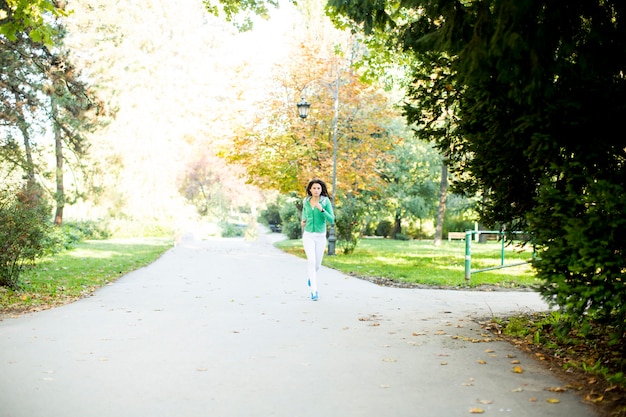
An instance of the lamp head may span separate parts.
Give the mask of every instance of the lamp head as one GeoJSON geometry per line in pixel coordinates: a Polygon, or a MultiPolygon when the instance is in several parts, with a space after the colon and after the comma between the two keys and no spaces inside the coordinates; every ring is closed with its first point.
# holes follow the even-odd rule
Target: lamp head
{"type": "Polygon", "coordinates": [[[307,118],[310,108],[311,105],[303,97],[299,103],[297,103],[297,106],[299,117],[303,119],[307,118]]]}

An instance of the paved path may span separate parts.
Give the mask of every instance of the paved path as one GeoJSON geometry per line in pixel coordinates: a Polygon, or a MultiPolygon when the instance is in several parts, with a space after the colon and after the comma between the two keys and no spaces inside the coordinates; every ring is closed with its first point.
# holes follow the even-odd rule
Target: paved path
{"type": "Polygon", "coordinates": [[[309,300],[305,279],[305,261],[275,249],[268,240],[274,235],[263,235],[257,243],[236,239],[198,241],[187,238],[152,265],[125,276],[90,297],[62,307],[0,322],[0,417],[297,417],[468,416],[472,408],[483,408],[485,416],[545,416],[594,417],[593,412],[571,393],[552,393],[544,389],[562,385],[541,366],[505,342],[470,342],[485,339],[478,325],[469,319],[514,311],[546,309],[536,294],[523,292],[475,292],[384,288],[324,268],[321,272],[320,302],[309,300]],[[512,373],[511,355],[520,360],[524,373],[512,373]],[[548,404],[547,398],[559,398],[559,404],[548,404]]]}

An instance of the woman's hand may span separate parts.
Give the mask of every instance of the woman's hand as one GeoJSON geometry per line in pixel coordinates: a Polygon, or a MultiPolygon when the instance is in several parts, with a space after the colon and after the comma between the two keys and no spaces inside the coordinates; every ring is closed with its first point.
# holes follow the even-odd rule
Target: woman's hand
{"type": "Polygon", "coordinates": [[[306,223],[306,220],[301,220],[301,226],[304,227],[305,227],[306,223]]]}

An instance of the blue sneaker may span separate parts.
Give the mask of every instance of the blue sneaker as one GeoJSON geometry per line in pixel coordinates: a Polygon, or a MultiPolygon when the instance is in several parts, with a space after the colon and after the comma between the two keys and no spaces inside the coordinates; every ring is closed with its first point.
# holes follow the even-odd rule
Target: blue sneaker
{"type": "Polygon", "coordinates": [[[311,296],[312,301],[317,301],[319,297],[318,296],[318,292],[314,292],[316,293],[312,293],[311,296]]]}

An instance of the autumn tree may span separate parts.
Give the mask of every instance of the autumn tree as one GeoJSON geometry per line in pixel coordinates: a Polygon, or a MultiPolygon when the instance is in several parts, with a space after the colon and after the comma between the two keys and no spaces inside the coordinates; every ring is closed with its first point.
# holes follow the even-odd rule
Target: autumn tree
{"type": "Polygon", "coordinates": [[[374,177],[374,167],[385,149],[389,148],[396,139],[387,136],[383,122],[392,116],[386,96],[374,86],[361,81],[347,58],[314,46],[302,44],[288,66],[277,67],[275,74],[276,84],[268,99],[258,104],[258,114],[252,124],[242,126],[231,148],[224,150],[223,154],[228,160],[244,165],[250,182],[264,188],[276,189],[284,193],[300,191],[310,178],[323,177],[330,183],[333,169],[333,150],[334,104],[333,87],[339,82],[339,102],[337,154],[337,188],[343,193],[358,193],[360,189],[370,186],[374,177]],[[312,105],[308,118],[303,120],[297,118],[296,103],[304,96],[312,105]]]}

